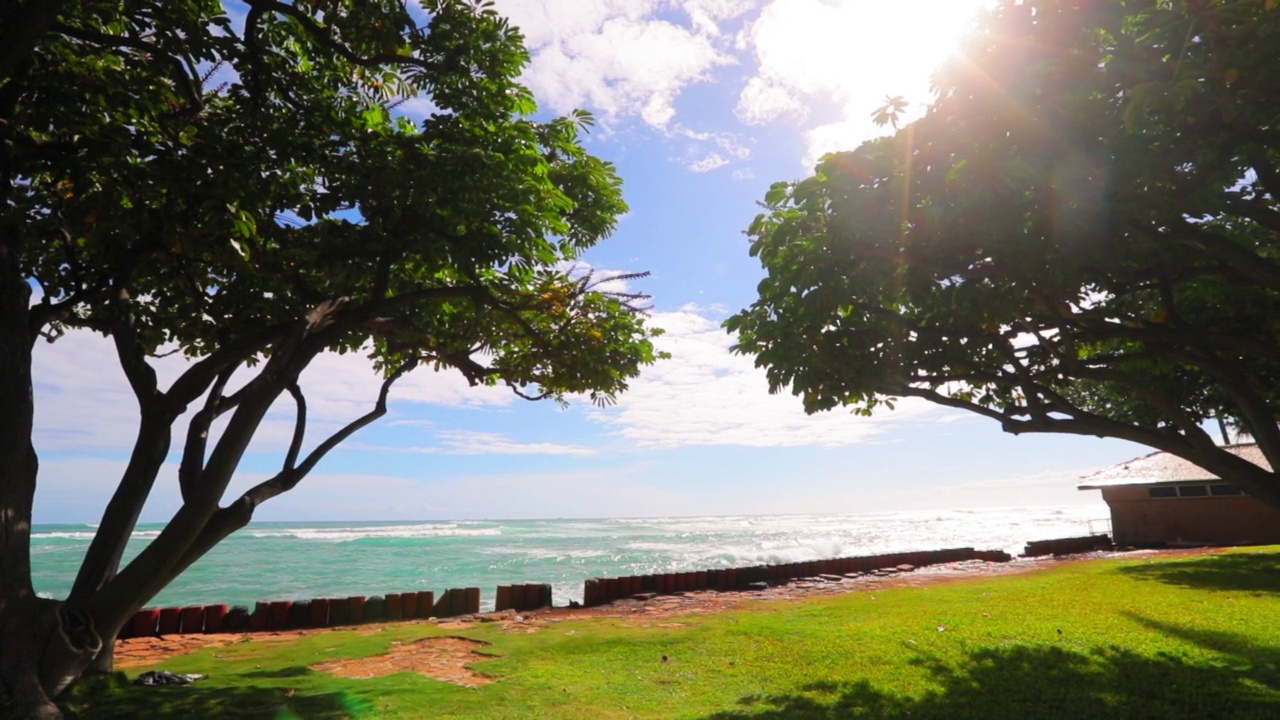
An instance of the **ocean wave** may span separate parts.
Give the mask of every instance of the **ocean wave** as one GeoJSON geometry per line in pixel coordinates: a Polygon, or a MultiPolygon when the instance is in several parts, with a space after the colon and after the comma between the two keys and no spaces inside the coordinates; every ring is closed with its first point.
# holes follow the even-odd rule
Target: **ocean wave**
{"type": "Polygon", "coordinates": [[[441,537],[478,537],[502,535],[502,529],[491,527],[459,527],[468,523],[379,526],[315,527],[296,527],[264,528],[245,531],[246,535],[256,538],[286,538],[331,542],[345,542],[368,539],[411,539],[441,537]]]}
{"type": "MultiPolygon", "coordinates": [[[[37,531],[32,533],[31,538],[37,540],[69,539],[74,540],[92,540],[97,534],[96,530],[86,530],[82,531],[37,531]]],[[[152,539],[158,536],[160,531],[156,530],[148,530],[144,531],[136,531],[131,534],[131,539],[152,539]]]]}

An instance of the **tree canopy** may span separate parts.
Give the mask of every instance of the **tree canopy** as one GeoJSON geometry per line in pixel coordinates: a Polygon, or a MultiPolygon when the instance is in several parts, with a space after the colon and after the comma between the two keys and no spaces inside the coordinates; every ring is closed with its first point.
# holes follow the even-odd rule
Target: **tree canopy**
{"type": "Polygon", "coordinates": [[[585,152],[579,138],[592,119],[585,113],[542,120],[518,76],[528,58],[520,35],[484,1],[432,0],[416,15],[398,0],[248,1],[228,7],[219,0],[9,0],[0,5],[0,405],[0,685],[19,713],[52,716],[52,697],[103,649],[127,617],[221,539],[249,521],[256,506],[296,486],[337,444],[384,413],[390,384],[417,366],[460,372],[473,384],[505,384],[530,399],[611,401],[655,354],[636,295],[602,292],[600,279],[573,270],[574,259],[612,231],[625,206],[613,166],[585,152]],[[139,407],[138,440],[66,602],[37,599],[31,582],[30,521],[38,467],[32,436],[32,345],[72,329],[109,335],[139,407]],[[368,413],[326,438],[306,437],[306,400],[298,376],[319,353],[363,352],[386,378],[368,413]],[[222,496],[267,409],[280,397],[296,406],[296,429],[278,474],[231,499],[222,496]],[[188,433],[176,444],[182,505],[158,537],[122,568],[122,552],[171,448],[174,423],[192,409],[188,433]],[[183,353],[191,362],[172,386],[160,386],[151,360],[169,351],[183,353]]]}
{"type": "MultiPolygon", "coordinates": [[[[983,15],[956,56],[934,76],[935,98],[921,118],[854,150],[826,155],[808,179],[773,184],[747,234],[766,272],[757,301],[725,322],[737,334],[736,351],[755,355],[775,393],[789,387],[810,413],[844,407],[866,414],[895,398],[920,398],[994,419],[1008,432],[1070,433],[1127,439],[1186,458],[1280,507],[1280,476],[1221,449],[1204,427],[1212,420],[1226,421],[1252,434],[1273,468],[1280,468],[1280,66],[1280,5],[1269,0],[1117,0],[1113,2],[1005,0],[983,15]]],[[[877,117],[896,124],[903,105],[893,98],[877,117]]]]}

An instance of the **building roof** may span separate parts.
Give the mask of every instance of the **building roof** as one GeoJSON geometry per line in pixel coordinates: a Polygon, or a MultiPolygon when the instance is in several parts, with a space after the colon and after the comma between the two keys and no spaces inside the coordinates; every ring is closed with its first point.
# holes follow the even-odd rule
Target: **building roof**
{"type": "MultiPolygon", "coordinates": [[[[1077,489],[1088,490],[1114,486],[1219,480],[1217,476],[1189,461],[1165,452],[1155,452],[1105,469],[1084,477],[1077,489]]],[[[1255,443],[1224,446],[1223,448],[1246,460],[1269,470],[1271,466],[1255,443]]]]}

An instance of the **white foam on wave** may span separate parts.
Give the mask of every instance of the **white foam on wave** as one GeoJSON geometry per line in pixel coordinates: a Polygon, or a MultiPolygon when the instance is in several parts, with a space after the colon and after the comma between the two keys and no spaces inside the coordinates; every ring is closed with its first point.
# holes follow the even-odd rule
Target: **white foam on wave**
{"type": "Polygon", "coordinates": [[[258,538],[289,537],[299,539],[332,542],[346,542],[365,539],[407,539],[445,537],[473,537],[498,536],[502,534],[501,528],[487,527],[459,527],[465,523],[447,523],[443,524],[428,524],[350,527],[290,527],[253,529],[246,532],[248,536],[258,538]]]}
{"type": "Polygon", "coordinates": [[[511,558],[511,562],[524,562],[550,560],[555,561],[567,561],[601,558],[616,558],[618,554],[609,550],[594,548],[549,548],[530,545],[506,546],[484,548],[479,551],[487,556],[506,556],[511,558]]]}
{"type": "MultiPolygon", "coordinates": [[[[91,540],[97,535],[96,531],[88,530],[83,531],[61,531],[33,532],[31,536],[33,540],[42,539],[58,539],[91,540]]],[[[131,539],[153,539],[159,535],[159,530],[146,530],[144,531],[136,531],[131,534],[131,539]]]]}

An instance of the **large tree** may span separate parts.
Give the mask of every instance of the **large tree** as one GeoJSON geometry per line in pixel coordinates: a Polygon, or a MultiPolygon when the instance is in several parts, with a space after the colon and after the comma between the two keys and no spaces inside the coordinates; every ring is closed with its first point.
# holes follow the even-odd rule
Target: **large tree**
{"type": "Polygon", "coordinates": [[[221,540],[249,522],[258,505],[294,487],[340,442],[384,413],[391,384],[414,367],[461,372],[472,384],[506,384],[524,397],[560,400],[579,394],[607,403],[655,354],[633,296],[600,292],[599,282],[568,269],[579,253],[610,233],[624,208],[614,168],[583,151],[579,138],[587,114],[536,121],[534,99],[516,80],[527,58],[520,35],[484,2],[434,0],[416,17],[398,0],[249,1],[225,5],[219,0],[10,0],[0,4],[0,693],[6,715],[57,717],[54,697],[96,658],[107,658],[115,633],[132,613],[221,540]],[[33,592],[29,543],[38,465],[33,439],[32,344],[67,331],[95,331],[110,337],[140,412],[135,445],[67,599],[41,599],[33,592]],[[298,376],[318,354],[331,351],[364,353],[386,378],[369,411],[327,438],[306,438],[306,404],[298,376]],[[235,498],[223,495],[264,415],[278,399],[296,407],[296,430],[278,473],[235,498]],[[182,503],[159,535],[123,567],[122,553],[167,457],[178,419],[190,422],[174,450],[182,503]],[[166,387],[157,380],[153,358],[176,350],[190,359],[178,379],[166,387]],[[415,123],[394,110],[406,100],[428,117],[415,123]]]}
{"type": "Polygon", "coordinates": [[[1044,432],[1122,438],[1180,456],[1240,485],[1249,494],[1280,508],[1280,368],[1280,62],[1280,5],[1272,0],[1005,0],[982,16],[960,53],[935,76],[935,98],[921,119],[896,129],[902,105],[896,99],[877,114],[896,126],[893,135],[823,158],[810,179],[774,184],[750,230],[751,250],[767,271],[755,303],[727,321],[741,352],[755,355],[775,392],[789,387],[811,412],[846,407],[866,413],[895,398],[917,398],[991,418],[1009,433],[1044,432]],[[1253,435],[1271,467],[1255,465],[1218,446],[1206,429],[1217,418],[1253,435]]]}

